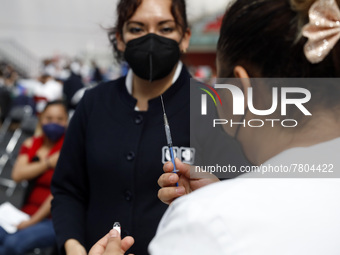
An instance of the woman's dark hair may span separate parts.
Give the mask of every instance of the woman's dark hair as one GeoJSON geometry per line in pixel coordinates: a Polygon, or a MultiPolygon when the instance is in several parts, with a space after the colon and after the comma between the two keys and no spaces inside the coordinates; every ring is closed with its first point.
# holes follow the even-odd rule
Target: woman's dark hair
{"type": "MultiPolygon", "coordinates": [[[[301,33],[302,27],[308,23],[308,10],[316,0],[236,0],[226,13],[222,23],[217,50],[217,58],[219,65],[219,77],[224,78],[233,77],[233,71],[236,65],[243,66],[251,78],[257,77],[274,78],[311,78],[340,77],[340,43],[338,42],[324,60],[314,65],[308,61],[303,51],[307,40],[301,33]]],[[[311,111],[322,108],[326,109],[339,110],[340,87],[336,79],[323,79],[323,85],[318,82],[305,82],[304,87],[310,91],[313,96],[306,106],[311,111]]],[[[292,106],[287,109],[287,117],[301,121],[308,121],[308,117],[303,119],[303,114],[292,106]]],[[[254,94],[261,95],[253,99],[258,103],[263,104],[264,96],[262,86],[253,85],[254,94]]],[[[272,83],[267,86],[263,87],[267,91],[272,91],[272,83]]],[[[337,0],[339,6],[340,0],[337,0]]]]}
{"type": "Polygon", "coordinates": [[[237,0],[226,13],[222,23],[217,51],[218,59],[221,66],[220,76],[231,77],[233,70],[236,65],[242,65],[252,77],[340,77],[340,43],[337,44],[326,58],[321,62],[317,64],[312,64],[305,58],[303,48],[308,39],[301,35],[301,27],[308,22],[308,10],[315,0],[237,0]]]}
{"type": "MultiPolygon", "coordinates": [[[[117,19],[116,23],[114,27],[108,30],[108,36],[111,43],[113,47],[114,55],[118,61],[123,59],[123,54],[118,50],[117,45],[116,33],[123,34],[123,29],[124,23],[132,17],[135,12],[142,2],[144,0],[120,0],[117,6],[117,19]]],[[[176,23],[181,29],[183,34],[185,33],[188,27],[188,24],[186,12],[186,5],[185,0],[172,0],[171,11],[172,14],[175,19],[176,23]]]]}
{"type": "Polygon", "coordinates": [[[41,113],[41,114],[45,112],[50,106],[59,105],[63,107],[65,111],[65,112],[68,116],[68,110],[66,102],[63,100],[57,100],[48,102],[47,103],[42,112],[41,113]]]}

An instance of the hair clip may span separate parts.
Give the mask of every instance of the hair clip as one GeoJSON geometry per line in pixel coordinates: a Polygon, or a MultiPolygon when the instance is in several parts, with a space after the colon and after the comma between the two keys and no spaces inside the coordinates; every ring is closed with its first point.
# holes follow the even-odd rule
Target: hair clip
{"type": "Polygon", "coordinates": [[[306,57],[311,63],[315,64],[320,62],[324,60],[337,43],[340,38],[340,10],[335,0],[317,0],[311,7],[309,10],[309,23],[303,27],[302,31],[302,35],[308,38],[308,40],[304,47],[304,52],[306,57]]]}

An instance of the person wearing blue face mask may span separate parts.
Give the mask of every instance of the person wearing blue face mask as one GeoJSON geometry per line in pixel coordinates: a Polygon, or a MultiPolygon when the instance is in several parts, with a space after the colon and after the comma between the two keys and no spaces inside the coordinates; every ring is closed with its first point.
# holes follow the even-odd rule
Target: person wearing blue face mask
{"type": "Polygon", "coordinates": [[[20,255],[25,254],[35,248],[41,248],[50,247],[55,244],[55,235],[50,215],[50,211],[52,196],[50,190],[50,184],[63,142],[66,129],[68,122],[68,116],[67,109],[63,101],[54,101],[47,104],[44,110],[39,117],[39,123],[42,128],[42,135],[29,138],[23,143],[12,172],[13,181],[20,182],[25,180],[29,182],[29,186],[21,210],[30,216],[29,220],[21,222],[17,227],[17,232],[10,234],[0,227],[0,255],[20,255]]]}
{"type": "Polygon", "coordinates": [[[56,142],[65,134],[66,128],[66,127],[56,123],[50,123],[42,126],[43,131],[45,136],[52,142],[56,142]]]}

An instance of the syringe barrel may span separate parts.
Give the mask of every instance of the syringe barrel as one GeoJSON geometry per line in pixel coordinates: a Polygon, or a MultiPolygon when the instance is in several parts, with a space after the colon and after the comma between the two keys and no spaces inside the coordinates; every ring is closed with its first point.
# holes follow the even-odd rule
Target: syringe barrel
{"type": "Polygon", "coordinates": [[[170,129],[169,125],[165,125],[165,130],[167,141],[168,146],[172,146],[172,141],[170,129]]]}

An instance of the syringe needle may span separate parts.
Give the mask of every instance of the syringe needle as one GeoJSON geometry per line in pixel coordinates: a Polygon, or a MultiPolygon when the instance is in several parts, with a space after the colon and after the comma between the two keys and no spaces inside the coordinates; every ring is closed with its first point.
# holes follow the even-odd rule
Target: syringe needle
{"type": "Polygon", "coordinates": [[[165,114],[165,110],[164,103],[162,95],[159,97],[161,97],[161,101],[163,110],[164,115],[165,114]]]}
{"type": "MultiPolygon", "coordinates": [[[[179,171],[176,169],[175,160],[173,149],[172,140],[169,123],[166,115],[163,98],[161,94],[161,99],[163,110],[164,123],[166,136],[169,149],[171,160],[174,166],[173,173],[177,173],[179,171]]],[[[176,183],[177,188],[178,187],[178,183],[176,183]]]]}

